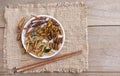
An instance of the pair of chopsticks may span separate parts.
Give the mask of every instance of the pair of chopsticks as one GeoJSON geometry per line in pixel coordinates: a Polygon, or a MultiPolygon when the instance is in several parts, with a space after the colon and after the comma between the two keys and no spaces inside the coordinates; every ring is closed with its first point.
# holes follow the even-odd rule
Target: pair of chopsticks
{"type": "Polygon", "coordinates": [[[77,52],[68,53],[54,58],[47,59],[43,61],[39,60],[39,61],[28,64],[24,65],[19,67],[19,66],[14,68],[14,72],[16,73],[17,72],[22,72],[26,70],[32,69],[33,68],[42,66],[53,62],[65,59],[71,57],[75,55],[81,54],[82,51],[75,51],[77,52]]]}

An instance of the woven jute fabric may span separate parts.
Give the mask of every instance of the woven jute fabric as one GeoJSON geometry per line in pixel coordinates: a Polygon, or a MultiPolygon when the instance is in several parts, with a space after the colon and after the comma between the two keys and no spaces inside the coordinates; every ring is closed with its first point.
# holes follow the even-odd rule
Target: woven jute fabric
{"type": "Polygon", "coordinates": [[[82,50],[82,53],[79,55],[66,59],[48,64],[41,67],[38,67],[31,70],[25,71],[25,73],[36,72],[46,72],[44,71],[53,72],[70,72],[79,73],[83,71],[87,70],[88,66],[88,54],[87,29],[87,23],[86,10],[86,6],[84,3],[78,2],[68,3],[70,2],[66,2],[64,3],[58,3],[40,4],[28,4],[10,5],[6,7],[5,8],[5,13],[4,15],[6,23],[5,25],[4,40],[4,48],[3,46],[4,52],[4,67],[10,71],[13,67],[18,66],[19,66],[39,60],[39,59],[34,58],[28,54],[24,55],[21,54],[21,48],[16,40],[17,32],[16,34],[17,26],[21,18],[25,17],[29,17],[32,15],[49,15],[54,17],[60,21],[65,31],[65,42],[63,47],[60,53],[61,55],[64,54],[80,50],[82,50]]]}

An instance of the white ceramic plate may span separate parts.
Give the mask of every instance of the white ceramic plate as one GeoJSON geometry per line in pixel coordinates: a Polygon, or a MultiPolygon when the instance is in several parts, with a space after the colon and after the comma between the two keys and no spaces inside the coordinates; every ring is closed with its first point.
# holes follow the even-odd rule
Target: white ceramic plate
{"type": "MultiPolygon", "coordinates": [[[[44,55],[40,57],[35,55],[31,53],[29,53],[30,55],[36,58],[42,59],[49,58],[54,56],[60,52],[64,44],[65,38],[65,33],[62,25],[58,20],[51,16],[45,15],[39,15],[36,17],[45,17],[54,19],[60,26],[63,32],[63,36],[62,34],[63,38],[63,41],[61,45],[60,46],[59,50],[55,50],[57,51],[53,50],[54,54],[47,56],[49,55],[44,55]]],[[[25,38],[26,30],[22,30],[21,39],[22,43],[24,48],[26,49],[25,38]]],[[[34,17],[32,18],[26,22],[26,25],[25,23],[24,28],[28,26],[30,24],[31,20],[36,19],[34,17]]]]}

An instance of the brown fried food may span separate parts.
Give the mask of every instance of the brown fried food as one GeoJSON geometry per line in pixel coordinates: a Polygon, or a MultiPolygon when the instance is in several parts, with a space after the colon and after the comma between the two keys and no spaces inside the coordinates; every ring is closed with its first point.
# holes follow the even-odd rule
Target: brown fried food
{"type": "Polygon", "coordinates": [[[50,18],[48,21],[44,21],[43,23],[33,20],[35,23],[31,22],[31,23],[35,25],[31,27],[34,29],[31,30],[27,29],[30,31],[27,31],[26,36],[26,41],[25,39],[26,47],[27,52],[30,52],[36,55],[37,56],[42,56],[47,53],[51,52],[51,50],[59,50],[60,46],[60,45],[63,41],[63,38],[60,38],[57,36],[62,34],[62,29],[61,29],[59,24],[54,20],[50,18]],[[48,41],[53,40],[53,43],[51,43],[48,41]],[[41,27],[42,23],[43,24],[45,23],[45,25],[41,27]],[[46,40],[47,42],[43,42],[43,40],[46,40]]]}
{"type": "Polygon", "coordinates": [[[23,17],[18,24],[18,29],[22,30],[23,26],[25,22],[25,17],[23,17]]]}
{"type": "Polygon", "coordinates": [[[17,35],[17,40],[18,42],[21,38],[21,34],[19,32],[17,35]]]}

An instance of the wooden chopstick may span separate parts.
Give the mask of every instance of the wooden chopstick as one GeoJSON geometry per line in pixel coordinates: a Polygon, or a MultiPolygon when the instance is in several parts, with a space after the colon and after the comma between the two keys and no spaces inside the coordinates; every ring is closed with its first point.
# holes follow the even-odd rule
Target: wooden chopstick
{"type": "Polygon", "coordinates": [[[65,59],[70,57],[81,53],[83,51],[75,51],[77,52],[68,53],[61,56],[60,56],[53,58],[42,61],[41,60],[36,62],[34,62],[30,64],[25,65],[20,67],[16,67],[14,68],[14,72],[20,72],[31,69],[33,68],[42,66],[50,63],[53,62],[65,59]]]}

